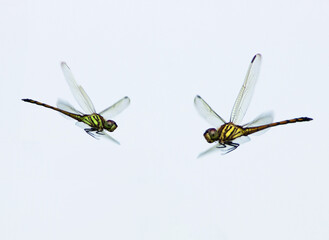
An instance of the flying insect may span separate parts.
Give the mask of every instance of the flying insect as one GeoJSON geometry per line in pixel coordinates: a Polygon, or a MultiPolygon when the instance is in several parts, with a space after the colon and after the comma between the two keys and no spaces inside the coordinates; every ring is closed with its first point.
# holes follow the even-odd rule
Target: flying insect
{"type": "Polygon", "coordinates": [[[69,118],[76,120],[76,125],[84,129],[86,133],[93,137],[97,139],[106,138],[118,144],[120,143],[106,132],[113,132],[117,128],[117,124],[111,119],[120,113],[127,108],[130,103],[129,97],[124,97],[120,100],[111,106],[98,113],[97,114],[93,104],[89,97],[85,91],[82,86],[78,85],[70,69],[65,62],[61,62],[61,67],[65,78],[74,97],[78,103],[85,113],[83,113],[77,110],[70,104],[62,100],[57,100],[57,108],[41,102],[30,99],[22,99],[23,101],[39,105],[48,108],[52,109],[60,113],[69,118]]]}
{"type": "Polygon", "coordinates": [[[302,117],[292,119],[273,123],[273,114],[271,113],[262,114],[252,121],[246,124],[242,125],[241,124],[251,100],[258,77],[261,63],[261,54],[256,54],[253,58],[250,64],[243,84],[238,95],[232,110],[229,123],[227,122],[221,117],[198,95],[194,98],[194,104],[198,112],[207,122],[215,128],[210,128],[204,132],[204,137],[208,143],[212,143],[217,142],[216,145],[201,153],[198,157],[204,156],[204,155],[214,151],[221,150],[222,154],[226,154],[236,149],[243,143],[250,141],[249,135],[252,134],[262,133],[272,127],[293,123],[313,120],[312,118],[302,117]]]}

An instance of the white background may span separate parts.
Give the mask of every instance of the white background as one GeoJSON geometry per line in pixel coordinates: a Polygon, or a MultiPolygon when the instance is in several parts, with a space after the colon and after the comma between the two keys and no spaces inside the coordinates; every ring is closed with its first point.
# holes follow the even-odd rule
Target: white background
{"type": "Polygon", "coordinates": [[[329,1],[260,1],[170,0],[162,1],[134,0],[86,1],[62,0],[52,1],[32,0],[26,1],[0,0],[0,87],[1,121],[0,200],[0,240],[72,239],[159,240],[226,240],[329,239],[329,161],[328,128],[329,46],[329,1]],[[312,117],[315,121],[278,126],[227,155],[213,154],[200,159],[195,157],[210,146],[201,135],[210,126],[197,113],[193,105],[193,97],[198,93],[227,121],[251,59],[258,52],[263,55],[261,73],[251,104],[244,121],[248,122],[263,112],[273,110],[277,121],[297,117],[312,117]],[[121,147],[105,140],[97,141],[54,111],[21,101],[20,98],[30,98],[54,105],[59,97],[67,100],[77,106],[64,79],[59,65],[60,61],[66,61],[78,81],[86,90],[99,112],[126,95],[131,98],[131,105],[114,120],[120,125],[112,135],[121,142],[121,147]]]}

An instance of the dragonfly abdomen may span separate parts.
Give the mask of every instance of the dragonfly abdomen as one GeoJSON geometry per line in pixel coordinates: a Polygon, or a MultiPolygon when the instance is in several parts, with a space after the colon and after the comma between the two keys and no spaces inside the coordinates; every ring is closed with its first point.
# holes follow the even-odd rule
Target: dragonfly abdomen
{"type": "Polygon", "coordinates": [[[76,120],[81,121],[81,116],[76,114],[71,113],[66,111],[52,106],[41,102],[30,99],[22,99],[22,101],[27,102],[41,106],[52,109],[59,112],[72,118],[76,120]]]}
{"type": "Polygon", "coordinates": [[[256,127],[254,127],[244,128],[245,132],[244,136],[245,135],[246,136],[251,134],[268,128],[286,124],[300,122],[309,121],[313,120],[312,118],[304,117],[299,117],[301,118],[296,118],[288,120],[286,120],[269,124],[264,125],[256,127]]]}

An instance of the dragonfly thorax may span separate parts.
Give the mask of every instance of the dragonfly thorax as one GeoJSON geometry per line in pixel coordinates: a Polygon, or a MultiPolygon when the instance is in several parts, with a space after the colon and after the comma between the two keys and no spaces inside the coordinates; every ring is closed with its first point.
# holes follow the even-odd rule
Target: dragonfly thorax
{"type": "Polygon", "coordinates": [[[221,126],[218,130],[219,138],[219,142],[222,144],[224,144],[244,135],[244,129],[240,126],[233,124],[235,123],[230,122],[221,126]]]}
{"type": "Polygon", "coordinates": [[[89,115],[85,115],[82,117],[82,121],[93,128],[99,132],[103,131],[104,129],[110,132],[112,132],[117,128],[117,124],[114,121],[110,120],[107,121],[99,114],[94,113],[94,114],[89,115]]]}

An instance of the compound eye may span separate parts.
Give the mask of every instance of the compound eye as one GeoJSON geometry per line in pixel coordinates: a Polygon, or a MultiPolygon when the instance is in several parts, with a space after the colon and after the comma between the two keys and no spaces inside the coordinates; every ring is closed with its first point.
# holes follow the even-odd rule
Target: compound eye
{"type": "Polygon", "coordinates": [[[212,129],[209,131],[210,133],[211,138],[216,138],[217,134],[217,131],[214,129],[212,129]]]}
{"type": "Polygon", "coordinates": [[[218,140],[218,131],[216,129],[212,128],[210,129],[208,129],[204,134],[204,136],[207,141],[207,142],[211,143],[218,140]]]}
{"type": "Polygon", "coordinates": [[[111,120],[107,120],[107,123],[109,127],[108,128],[109,131],[112,132],[117,128],[117,124],[115,122],[111,120]]]}

